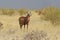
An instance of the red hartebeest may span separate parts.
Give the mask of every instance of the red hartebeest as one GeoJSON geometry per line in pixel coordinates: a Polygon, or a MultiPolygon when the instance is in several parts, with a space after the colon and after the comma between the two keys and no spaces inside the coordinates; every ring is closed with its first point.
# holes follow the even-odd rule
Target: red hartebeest
{"type": "Polygon", "coordinates": [[[25,25],[27,25],[27,29],[28,29],[28,25],[30,20],[30,16],[32,15],[28,14],[26,15],[28,16],[24,17],[25,16],[19,17],[19,22],[20,28],[21,30],[23,25],[24,25],[24,29],[25,29],[25,25]]]}

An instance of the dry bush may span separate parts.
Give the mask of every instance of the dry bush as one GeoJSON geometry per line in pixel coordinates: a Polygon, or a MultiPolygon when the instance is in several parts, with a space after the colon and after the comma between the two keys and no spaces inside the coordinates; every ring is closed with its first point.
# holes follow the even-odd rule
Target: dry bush
{"type": "Polygon", "coordinates": [[[4,23],[0,22],[0,30],[3,29],[3,24],[4,23]]]}
{"type": "Polygon", "coordinates": [[[28,35],[25,35],[23,40],[49,40],[47,33],[43,31],[37,32],[39,31],[31,31],[33,32],[26,34],[28,35]]]}
{"type": "Polygon", "coordinates": [[[42,18],[45,20],[50,21],[52,21],[50,22],[54,25],[59,25],[60,23],[60,9],[52,7],[48,7],[50,8],[46,8],[44,11],[44,14],[42,18]]]}
{"type": "Polygon", "coordinates": [[[21,16],[22,15],[26,13],[28,11],[25,9],[19,9],[18,12],[21,16]]]}
{"type": "Polygon", "coordinates": [[[8,14],[9,15],[11,16],[12,15],[15,13],[14,9],[9,9],[8,14]]]}
{"type": "Polygon", "coordinates": [[[4,9],[3,7],[2,11],[2,15],[9,15],[9,16],[13,15],[15,11],[13,10],[15,9],[5,9],[7,8],[4,9]]]}
{"type": "Polygon", "coordinates": [[[2,11],[2,15],[8,15],[8,13],[6,8],[3,8],[2,11]]]}
{"type": "Polygon", "coordinates": [[[0,27],[4,24],[0,22],[0,27]]]}
{"type": "Polygon", "coordinates": [[[7,29],[7,34],[9,35],[17,33],[15,32],[17,31],[13,29],[9,29],[8,31],[7,29]]]}

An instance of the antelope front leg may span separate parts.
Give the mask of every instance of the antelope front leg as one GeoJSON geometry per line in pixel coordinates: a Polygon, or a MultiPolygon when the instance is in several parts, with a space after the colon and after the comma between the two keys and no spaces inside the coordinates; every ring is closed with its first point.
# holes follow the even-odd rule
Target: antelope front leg
{"type": "Polygon", "coordinates": [[[24,28],[25,30],[25,26],[24,24],[24,28]]]}
{"type": "Polygon", "coordinates": [[[22,29],[22,25],[20,25],[20,29],[22,29]]]}

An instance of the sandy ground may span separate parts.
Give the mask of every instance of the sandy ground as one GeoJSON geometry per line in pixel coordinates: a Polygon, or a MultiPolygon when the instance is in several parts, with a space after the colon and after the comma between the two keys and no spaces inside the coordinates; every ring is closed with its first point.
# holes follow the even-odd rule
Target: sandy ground
{"type": "Polygon", "coordinates": [[[39,15],[36,14],[38,13],[32,12],[32,15],[30,19],[32,19],[30,21],[28,31],[26,27],[24,31],[24,27],[21,31],[20,29],[18,21],[19,15],[13,16],[0,15],[0,22],[4,23],[3,24],[3,25],[0,29],[0,40],[15,40],[13,39],[18,40],[22,40],[24,35],[29,32],[33,31],[33,30],[37,31],[35,30],[39,31],[42,30],[48,33],[48,35],[50,39],[51,40],[60,40],[60,27],[58,26],[56,27],[52,26],[52,24],[51,23],[47,21],[41,20],[39,15]]]}

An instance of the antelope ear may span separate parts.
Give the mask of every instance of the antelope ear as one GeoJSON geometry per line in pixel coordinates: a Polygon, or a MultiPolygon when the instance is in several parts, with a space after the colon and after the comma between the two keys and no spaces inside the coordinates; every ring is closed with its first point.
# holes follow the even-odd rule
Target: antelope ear
{"type": "Polygon", "coordinates": [[[32,15],[31,12],[29,12],[27,13],[31,16],[32,15]]]}
{"type": "Polygon", "coordinates": [[[25,15],[27,16],[27,12],[25,15]]]}

